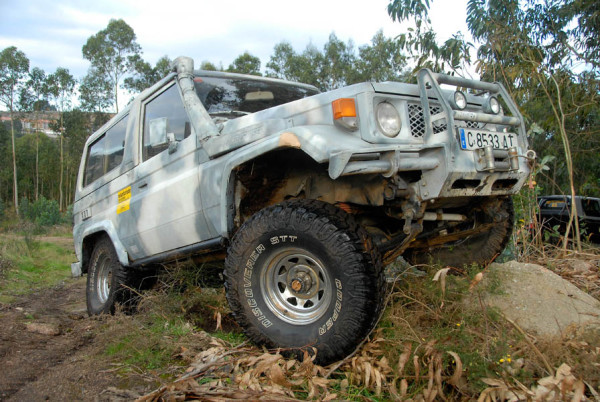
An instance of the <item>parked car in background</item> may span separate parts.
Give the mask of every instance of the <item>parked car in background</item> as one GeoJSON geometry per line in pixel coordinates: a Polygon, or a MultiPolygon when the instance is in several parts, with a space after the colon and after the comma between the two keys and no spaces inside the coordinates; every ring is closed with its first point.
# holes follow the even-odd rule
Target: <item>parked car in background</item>
{"type": "MultiPolygon", "coordinates": [[[[542,229],[542,233],[547,232],[556,233],[562,236],[566,233],[566,228],[568,224],[572,208],[572,197],[563,195],[538,196],[539,213],[538,217],[540,225],[542,229]]],[[[577,216],[581,230],[582,237],[596,243],[600,243],[600,198],[576,196],[575,199],[576,204],[577,216]]]]}

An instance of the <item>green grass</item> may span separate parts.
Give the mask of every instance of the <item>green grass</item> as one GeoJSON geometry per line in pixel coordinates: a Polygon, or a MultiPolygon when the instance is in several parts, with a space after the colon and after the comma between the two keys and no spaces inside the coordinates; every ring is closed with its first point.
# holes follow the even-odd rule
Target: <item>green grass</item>
{"type": "Polygon", "coordinates": [[[16,297],[41,289],[52,287],[70,277],[70,265],[75,259],[73,248],[66,246],[40,241],[29,235],[22,236],[13,234],[0,235],[0,252],[3,270],[0,274],[0,302],[7,303],[14,301],[16,297]]]}
{"type": "Polygon", "coordinates": [[[180,320],[170,321],[156,315],[151,315],[141,322],[143,317],[131,319],[128,326],[110,343],[106,347],[105,354],[126,366],[126,371],[133,368],[144,371],[162,369],[170,365],[181,365],[175,357],[178,347],[179,341],[192,333],[192,327],[180,320]]]}
{"type": "Polygon", "coordinates": [[[247,340],[247,337],[242,333],[232,332],[228,332],[219,330],[215,332],[211,333],[212,336],[223,340],[235,347],[247,340]]]}

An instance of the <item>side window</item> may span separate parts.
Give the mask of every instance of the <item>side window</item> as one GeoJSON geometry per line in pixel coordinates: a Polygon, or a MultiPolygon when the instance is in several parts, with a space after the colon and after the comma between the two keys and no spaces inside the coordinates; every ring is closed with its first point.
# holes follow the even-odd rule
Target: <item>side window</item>
{"type": "Polygon", "coordinates": [[[104,160],[105,134],[99,138],[91,145],[89,146],[86,159],[86,164],[84,176],[84,186],[86,186],[97,180],[99,178],[104,174],[104,169],[103,164],[104,160]]]}
{"type": "Polygon", "coordinates": [[[561,199],[557,200],[555,199],[551,199],[543,202],[543,203],[540,208],[547,209],[558,210],[562,210],[570,206],[570,200],[561,199]]]}
{"type": "Polygon", "coordinates": [[[107,173],[120,166],[123,158],[126,131],[128,116],[125,116],[104,134],[88,147],[83,183],[84,187],[92,183],[107,173]]]}
{"type": "Polygon", "coordinates": [[[119,166],[122,162],[124,150],[126,129],[127,125],[127,117],[125,117],[107,131],[106,136],[105,157],[106,155],[106,172],[108,172],[119,166]]]}
{"type": "Polygon", "coordinates": [[[586,215],[596,217],[600,217],[600,201],[592,199],[586,199],[582,200],[582,205],[586,215]]]}
{"type": "Polygon", "coordinates": [[[144,113],[143,150],[143,161],[149,159],[167,149],[168,145],[166,137],[166,133],[174,133],[176,141],[180,141],[189,136],[191,132],[191,126],[180,95],[176,85],[172,85],[166,90],[145,104],[144,113]]]}

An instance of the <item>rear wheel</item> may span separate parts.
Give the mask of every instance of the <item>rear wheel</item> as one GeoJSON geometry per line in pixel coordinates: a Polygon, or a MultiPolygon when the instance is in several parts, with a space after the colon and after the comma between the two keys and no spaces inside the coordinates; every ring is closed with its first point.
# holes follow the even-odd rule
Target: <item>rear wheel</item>
{"type": "Polygon", "coordinates": [[[377,322],[382,308],[385,284],[380,258],[369,237],[350,215],[331,205],[320,201],[296,200],[266,208],[256,214],[243,225],[233,238],[225,264],[227,297],[235,318],[249,337],[256,343],[290,350],[302,357],[302,350],[317,349],[316,361],[323,364],[345,357],[365,338],[377,322]]]}
{"type": "MultiPolygon", "coordinates": [[[[428,247],[416,247],[407,249],[403,255],[408,262],[414,265],[436,263],[449,266],[460,267],[473,264],[486,265],[495,259],[505,248],[511,236],[514,222],[514,210],[512,198],[489,198],[476,205],[471,205],[467,211],[463,212],[470,220],[460,229],[468,234],[464,238],[428,247]]],[[[456,234],[451,232],[450,236],[456,234]]]]}

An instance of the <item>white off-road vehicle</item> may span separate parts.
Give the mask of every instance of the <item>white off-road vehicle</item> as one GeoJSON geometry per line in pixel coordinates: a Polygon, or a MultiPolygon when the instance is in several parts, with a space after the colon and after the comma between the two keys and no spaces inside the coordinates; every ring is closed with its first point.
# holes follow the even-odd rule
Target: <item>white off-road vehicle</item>
{"type": "Polygon", "coordinates": [[[113,312],[115,304],[126,302],[126,287],[135,286],[134,278],[147,267],[185,257],[225,258],[225,285],[232,312],[250,339],[263,345],[291,350],[317,350],[317,360],[323,364],[346,356],[368,335],[381,314],[385,285],[383,266],[402,256],[412,264],[438,260],[451,265],[489,262],[506,247],[513,225],[512,195],[520,190],[529,173],[526,132],[522,116],[502,85],[458,78],[422,70],[415,85],[392,82],[358,84],[320,94],[313,86],[273,79],[218,72],[193,71],[193,60],[182,57],[175,60],[172,73],[150,88],[87,140],[79,172],[74,207],[74,240],[78,262],[72,265],[74,275],[88,274],[87,303],[90,314],[113,312]]]}

